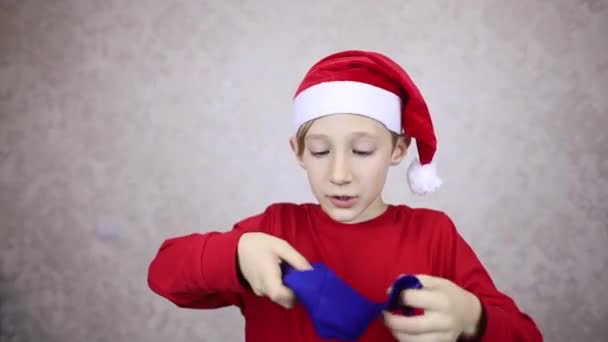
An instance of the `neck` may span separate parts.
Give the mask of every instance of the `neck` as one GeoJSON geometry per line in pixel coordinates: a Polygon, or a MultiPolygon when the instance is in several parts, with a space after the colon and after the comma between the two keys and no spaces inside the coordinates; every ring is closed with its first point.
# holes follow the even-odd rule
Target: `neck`
{"type": "Polygon", "coordinates": [[[383,200],[381,196],[377,196],[379,197],[367,207],[356,220],[351,223],[356,223],[370,220],[375,218],[383,214],[387,208],[387,204],[383,200]]]}

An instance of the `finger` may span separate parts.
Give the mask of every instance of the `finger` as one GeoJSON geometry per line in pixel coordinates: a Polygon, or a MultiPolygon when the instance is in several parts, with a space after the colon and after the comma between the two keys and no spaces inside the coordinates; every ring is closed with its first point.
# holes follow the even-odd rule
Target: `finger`
{"type": "Polygon", "coordinates": [[[384,322],[391,331],[407,334],[422,334],[438,332],[444,332],[449,329],[449,325],[446,319],[444,319],[442,315],[434,313],[425,313],[425,315],[415,316],[409,316],[395,315],[384,311],[384,322]]]}
{"type": "Polygon", "coordinates": [[[430,310],[440,311],[445,309],[447,305],[447,298],[442,292],[438,291],[434,291],[425,288],[421,289],[411,289],[405,290],[401,292],[401,300],[405,305],[425,310],[425,311],[430,310]]]}
{"type": "Polygon", "coordinates": [[[416,276],[421,283],[424,289],[431,290],[435,290],[441,288],[441,287],[443,283],[444,279],[427,275],[416,275],[416,276]]]}
{"type": "Polygon", "coordinates": [[[280,285],[269,285],[268,289],[266,292],[267,297],[272,301],[286,308],[292,308],[295,302],[295,296],[292,291],[288,288],[284,286],[280,285]]]}
{"type": "Polygon", "coordinates": [[[280,240],[276,243],[274,252],[277,254],[280,259],[285,261],[297,270],[302,271],[308,270],[312,269],[312,267],[305,257],[298,252],[290,245],[286,241],[280,240]]]}
{"type": "Polygon", "coordinates": [[[295,296],[293,292],[288,288],[284,286],[282,281],[281,274],[281,270],[279,265],[273,265],[273,267],[269,269],[265,272],[264,278],[264,282],[266,291],[266,295],[274,302],[286,308],[292,308],[295,301],[295,296]]]}
{"type": "Polygon", "coordinates": [[[436,333],[416,334],[394,333],[395,338],[400,342],[426,342],[447,341],[446,337],[444,333],[436,333]]]}
{"type": "Polygon", "coordinates": [[[263,297],[264,295],[264,285],[260,280],[260,278],[258,274],[253,274],[248,281],[250,287],[256,296],[263,297]]]}

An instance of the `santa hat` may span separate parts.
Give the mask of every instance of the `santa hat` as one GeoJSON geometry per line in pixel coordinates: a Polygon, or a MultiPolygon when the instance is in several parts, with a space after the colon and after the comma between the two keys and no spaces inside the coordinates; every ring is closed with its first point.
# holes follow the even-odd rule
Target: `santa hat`
{"type": "Polygon", "coordinates": [[[384,124],[386,128],[398,134],[406,134],[415,139],[419,157],[414,160],[408,169],[408,183],[411,191],[417,194],[425,194],[436,190],[442,185],[433,160],[437,147],[437,143],[429,111],[419,90],[403,68],[389,58],[379,53],[364,51],[352,50],[335,53],[324,58],[311,67],[297,90],[294,99],[294,125],[296,130],[307,121],[331,114],[348,113],[363,115],[374,119],[384,124]]]}

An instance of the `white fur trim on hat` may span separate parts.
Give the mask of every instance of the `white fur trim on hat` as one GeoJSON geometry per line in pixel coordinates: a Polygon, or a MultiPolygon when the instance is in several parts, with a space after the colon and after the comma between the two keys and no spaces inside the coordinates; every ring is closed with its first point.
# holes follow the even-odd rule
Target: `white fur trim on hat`
{"type": "Polygon", "coordinates": [[[294,98],[294,125],[296,132],[302,124],[310,120],[331,114],[348,113],[363,115],[377,120],[382,123],[390,130],[400,134],[402,130],[401,125],[401,98],[390,91],[362,82],[348,81],[333,81],[316,84],[306,89],[294,98]]]}
{"type": "Polygon", "coordinates": [[[419,160],[415,158],[410,165],[407,172],[409,186],[411,191],[419,195],[422,195],[436,191],[441,186],[442,182],[437,173],[436,166],[434,162],[422,166],[419,160]]]}

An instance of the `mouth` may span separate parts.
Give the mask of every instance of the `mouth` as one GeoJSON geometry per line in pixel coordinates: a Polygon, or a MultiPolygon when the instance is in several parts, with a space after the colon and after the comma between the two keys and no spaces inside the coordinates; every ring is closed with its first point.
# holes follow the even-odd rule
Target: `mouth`
{"type": "Polygon", "coordinates": [[[349,208],[355,205],[356,203],[357,196],[341,195],[330,195],[332,196],[328,196],[330,200],[335,207],[342,208],[349,208]]]}

